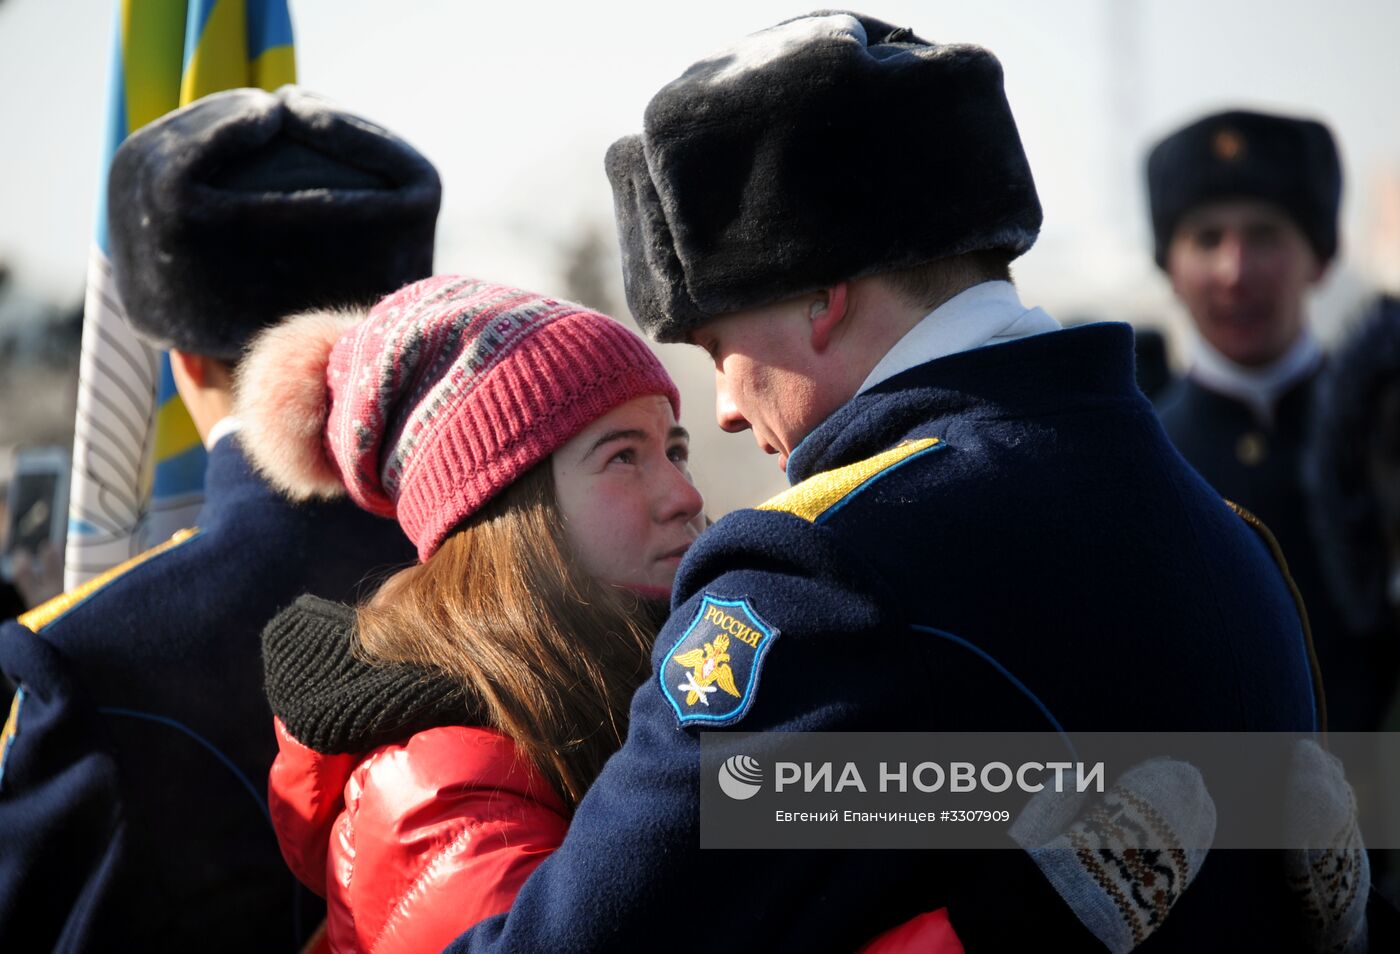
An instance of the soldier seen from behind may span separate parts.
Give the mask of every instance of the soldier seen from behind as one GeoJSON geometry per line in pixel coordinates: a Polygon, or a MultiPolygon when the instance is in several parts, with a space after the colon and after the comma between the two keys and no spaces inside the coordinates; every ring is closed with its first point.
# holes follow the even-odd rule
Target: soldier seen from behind
{"type": "Polygon", "coordinates": [[[143,335],[169,349],[175,382],[209,454],[198,524],[110,572],[3,625],[0,631],[0,669],[14,687],[0,765],[0,947],[9,950],[296,951],[320,919],[319,901],[299,889],[280,856],[267,809],[267,774],[278,749],[262,684],[259,632],[270,616],[305,592],[348,601],[379,573],[412,560],[414,551],[395,523],[370,516],[346,501],[290,504],[252,470],[231,413],[243,346],[262,328],[304,308],[364,304],[430,272],[441,183],[431,163],[392,133],[289,86],[274,94],[249,89],[214,94],[133,133],[113,158],[109,186],[110,234],[117,283],[128,318],[143,335]]]}
{"type": "Polygon", "coordinates": [[[827,10],[765,29],[691,66],[650,100],[639,133],[616,142],[608,154],[630,309],[653,338],[701,346],[715,363],[718,425],[751,437],[784,468],[792,488],[772,500],[721,518],[684,558],[648,679],[634,697],[627,739],[582,800],[563,844],[526,882],[508,915],[481,923],[449,951],[707,949],[716,935],[684,928],[702,910],[729,950],[848,950],[926,910],[942,907],[966,950],[1088,949],[1116,938],[1157,941],[1159,950],[1297,949],[1298,898],[1290,896],[1278,858],[1213,852],[1196,873],[1184,852],[1173,852],[1169,875],[1096,853],[1050,875],[1017,851],[990,852],[995,873],[978,874],[978,853],[946,851],[700,851],[701,732],[1312,730],[1318,717],[1300,613],[1261,528],[1232,510],[1175,453],[1134,380],[1133,331],[1117,323],[1065,329],[1043,310],[1022,305],[1009,266],[1036,241],[1042,212],[994,55],[976,46],[933,43],[873,17],[827,10]]]}

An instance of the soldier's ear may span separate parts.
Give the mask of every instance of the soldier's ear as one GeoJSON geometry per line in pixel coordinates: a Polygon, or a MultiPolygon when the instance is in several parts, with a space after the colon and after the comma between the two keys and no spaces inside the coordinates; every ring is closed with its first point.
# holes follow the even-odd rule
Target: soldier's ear
{"type": "Polygon", "coordinates": [[[843,281],[818,292],[809,307],[810,330],[813,349],[819,352],[825,351],[835,330],[846,317],[849,283],[843,281]]]}
{"type": "Polygon", "coordinates": [[[233,383],[233,373],[229,364],[213,357],[171,349],[169,352],[172,374],[176,379],[177,387],[182,376],[188,384],[200,389],[217,388],[230,389],[233,383]]]}
{"type": "Polygon", "coordinates": [[[189,384],[197,388],[205,386],[207,374],[207,370],[202,356],[172,349],[168,352],[172,374],[178,387],[182,379],[189,384]]]}

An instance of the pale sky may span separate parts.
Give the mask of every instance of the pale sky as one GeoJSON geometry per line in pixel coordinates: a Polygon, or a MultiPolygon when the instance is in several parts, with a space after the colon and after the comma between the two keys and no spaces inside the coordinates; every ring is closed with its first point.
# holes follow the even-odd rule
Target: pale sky
{"type": "MultiPolygon", "coordinates": [[[[1332,323],[1380,274],[1400,272],[1400,247],[1375,248],[1379,177],[1400,178],[1400,123],[1393,100],[1400,87],[1400,4],[1377,0],[1325,4],[1295,0],[988,0],[953,2],[882,0],[864,10],[935,41],[979,43],[1003,60],[1008,91],[1046,212],[1042,237],[1015,269],[1023,299],[1060,315],[1182,321],[1151,259],[1141,182],[1141,160],[1152,140],[1203,112],[1239,105],[1306,114],[1328,121],[1341,141],[1346,173],[1344,263],[1313,305],[1320,324],[1332,323]]],[[[638,129],[649,96],[694,61],[748,33],[816,7],[769,0],[709,0],[688,4],[478,3],[444,0],[290,0],[301,83],[398,132],[438,164],[446,187],[439,232],[438,271],[464,271],[549,292],[559,287],[562,246],[584,226],[611,229],[611,197],[602,169],[603,152],[613,139],[638,129]]],[[[0,4],[0,257],[37,293],[77,300],[92,234],[115,0],[3,0],[0,4]]],[[[703,360],[662,352],[685,381],[686,418],[692,433],[711,432],[713,394],[703,360]]],[[[724,453],[725,469],[758,473],[718,510],[750,501],[783,483],[769,460],[724,453]]]]}

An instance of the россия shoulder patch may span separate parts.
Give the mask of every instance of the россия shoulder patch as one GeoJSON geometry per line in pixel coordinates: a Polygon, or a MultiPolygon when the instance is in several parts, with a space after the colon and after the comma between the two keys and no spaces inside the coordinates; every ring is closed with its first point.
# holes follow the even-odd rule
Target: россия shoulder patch
{"type": "Polygon", "coordinates": [[[731,599],[705,594],[694,619],[666,655],[659,673],[662,692],[675,710],[681,726],[696,724],[717,726],[731,724],[742,718],[753,702],[764,658],[779,634],[778,630],[762,619],[745,598],[731,599]]]}
{"type": "Polygon", "coordinates": [[[923,456],[947,447],[946,443],[937,438],[924,438],[905,442],[863,461],[814,475],[758,506],[757,510],[789,513],[813,524],[820,524],[881,478],[923,456]]]}

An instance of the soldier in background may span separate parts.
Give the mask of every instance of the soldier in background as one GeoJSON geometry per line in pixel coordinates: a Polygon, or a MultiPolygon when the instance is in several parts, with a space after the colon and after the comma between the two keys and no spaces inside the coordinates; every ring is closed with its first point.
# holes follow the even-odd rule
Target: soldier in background
{"type": "Polygon", "coordinates": [[[441,182],[427,159],[383,129],[288,86],[276,94],[239,89],[204,98],[137,131],[116,152],[109,180],[110,237],[118,288],[133,327],[169,351],[174,379],[209,456],[198,526],[0,627],[0,672],[15,689],[0,745],[0,950],[296,951],[319,919],[318,903],[301,893],[282,860],[268,815],[265,779],[278,749],[262,684],[260,632],[267,620],[305,591],[344,601],[381,568],[412,560],[412,548],[393,522],[370,516],[348,501],[289,504],[249,465],[231,409],[243,346],[261,329],[307,307],[364,304],[430,273],[441,182]]]}
{"type": "Polygon", "coordinates": [[[1230,111],[1204,117],[1166,137],[1151,150],[1146,166],[1157,263],[1166,273],[1197,334],[1190,370],[1156,400],[1162,422],[1180,452],[1220,494],[1254,512],[1276,535],[1307,607],[1324,684],[1329,728],[1336,730],[1366,730],[1377,726],[1385,699],[1375,680],[1373,646],[1351,634],[1324,582],[1320,555],[1310,532],[1301,472],[1315,384],[1325,357],[1307,319],[1307,296],[1324,276],[1338,250],[1338,213],[1342,184],[1338,151],[1330,130],[1313,120],[1243,111],[1230,111]]]}
{"type": "Polygon", "coordinates": [[[1318,381],[1303,474],[1314,533],[1324,561],[1322,569],[1332,597],[1353,634],[1368,634],[1374,646],[1376,690],[1390,697],[1392,707],[1387,731],[1400,730],[1400,698],[1395,697],[1400,665],[1400,298],[1385,294],[1367,305],[1337,342],[1318,381]]]}
{"type": "MultiPolygon", "coordinates": [[[[1324,580],[1352,635],[1363,646],[1373,665],[1367,690],[1381,700],[1378,728],[1387,732],[1400,732],[1400,299],[1384,294],[1362,311],[1338,340],[1316,385],[1310,437],[1305,451],[1303,477],[1312,525],[1323,561],[1324,580]]],[[[1390,850],[1370,854],[1374,880],[1387,897],[1400,900],[1400,851],[1390,850]]],[[[1400,780],[1400,764],[1388,767],[1400,780]]]]}

